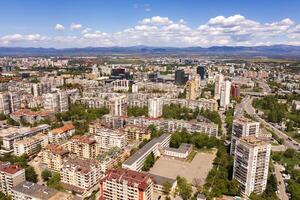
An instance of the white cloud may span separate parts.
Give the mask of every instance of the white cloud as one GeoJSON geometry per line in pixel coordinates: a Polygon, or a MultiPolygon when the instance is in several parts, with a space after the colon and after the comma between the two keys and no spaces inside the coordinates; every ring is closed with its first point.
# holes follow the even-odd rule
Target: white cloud
{"type": "Polygon", "coordinates": [[[5,45],[13,43],[26,42],[37,42],[41,41],[46,40],[46,37],[39,34],[30,34],[26,35],[18,34],[14,34],[12,35],[6,35],[1,37],[0,40],[0,44],[4,44],[5,45]]]}
{"type": "Polygon", "coordinates": [[[83,28],[82,24],[71,23],[73,24],[70,25],[70,29],[73,30],[78,30],[83,28]]]}
{"type": "Polygon", "coordinates": [[[56,24],[54,28],[54,30],[58,31],[62,31],[66,28],[64,26],[60,24],[56,24]]]}
{"type": "Polygon", "coordinates": [[[80,24],[73,23],[70,27],[73,30],[79,30],[82,32],[74,32],[70,35],[56,36],[51,38],[47,38],[38,34],[23,35],[19,34],[7,35],[0,38],[0,44],[4,45],[22,44],[25,42],[38,45],[46,45],[64,47],[104,46],[129,46],[136,45],[167,46],[204,46],[227,45],[244,45],[279,44],[298,44],[300,36],[300,25],[295,22],[291,19],[287,18],[277,21],[265,23],[249,19],[244,16],[238,14],[230,16],[218,16],[208,19],[206,23],[201,24],[196,28],[190,27],[184,19],[175,20],[162,16],[155,16],[143,19],[133,26],[120,31],[108,33],[85,27],[80,24]]]}

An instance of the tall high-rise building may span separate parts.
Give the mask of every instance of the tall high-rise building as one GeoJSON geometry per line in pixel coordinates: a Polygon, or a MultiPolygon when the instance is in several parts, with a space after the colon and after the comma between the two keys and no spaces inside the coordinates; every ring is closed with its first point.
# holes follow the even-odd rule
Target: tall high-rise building
{"type": "Polygon", "coordinates": [[[110,200],[121,199],[142,200],[153,200],[153,190],[154,185],[152,180],[149,174],[139,172],[121,168],[119,169],[113,169],[106,172],[104,177],[100,180],[100,196],[99,200],[110,200]]]}
{"type": "Polygon", "coordinates": [[[233,121],[232,129],[231,144],[230,154],[234,155],[236,143],[237,140],[242,137],[249,136],[253,135],[257,137],[259,133],[260,123],[249,119],[248,119],[244,117],[239,117],[241,118],[235,119],[233,121]]]}
{"type": "Polygon", "coordinates": [[[221,85],[224,79],[224,76],[222,74],[218,74],[217,76],[216,74],[215,81],[215,86],[214,95],[214,99],[220,99],[221,91],[221,85]]]}
{"type": "Polygon", "coordinates": [[[197,96],[196,91],[197,91],[196,86],[196,80],[194,79],[190,80],[186,83],[186,99],[191,100],[195,100],[197,96]]]}
{"type": "Polygon", "coordinates": [[[201,80],[204,80],[206,77],[206,70],[205,66],[198,66],[197,69],[197,74],[199,74],[201,78],[201,80]]]}
{"type": "Polygon", "coordinates": [[[240,96],[240,86],[237,84],[232,84],[231,87],[231,97],[235,98],[239,98],[240,96]]]}
{"type": "Polygon", "coordinates": [[[109,111],[111,115],[116,116],[126,116],[127,114],[127,99],[125,95],[121,95],[110,99],[109,102],[109,111]]]}
{"type": "Polygon", "coordinates": [[[230,103],[230,98],[231,82],[229,81],[223,81],[221,85],[220,98],[220,105],[222,108],[226,108],[230,103]]]}
{"type": "Polygon", "coordinates": [[[248,196],[253,192],[258,194],[263,192],[266,188],[268,174],[269,162],[271,150],[271,145],[261,140],[254,136],[249,136],[247,137],[243,137],[238,140],[236,144],[235,154],[234,158],[233,177],[235,179],[240,183],[241,192],[248,196]]]}
{"type": "Polygon", "coordinates": [[[176,70],[175,73],[175,84],[178,85],[183,85],[185,84],[187,80],[186,79],[186,75],[184,71],[185,70],[176,70]]]}
{"type": "Polygon", "coordinates": [[[148,116],[151,117],[156,118],[160,117],[163,113],[163,102],[161,98],[153,98],[148,100],[148,116]]]}

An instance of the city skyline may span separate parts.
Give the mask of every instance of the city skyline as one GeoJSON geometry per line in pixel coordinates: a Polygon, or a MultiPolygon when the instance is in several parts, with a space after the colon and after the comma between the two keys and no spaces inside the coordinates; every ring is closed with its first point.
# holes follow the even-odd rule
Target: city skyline
{"type": "Polygon", "coordinates": [[[28,1],[24,2],[16,0],[1,2],[3,9],[0,15],[2,28],[0,32],[0,46],[11,47],[53,47],[57,48],[80,47],[88,47],[133,46],[137,45],[183,47],[194,46],[208,47],[213,46],[250,46],[279,44],[300,45],[300,16],[297,12],[300,2],[271,1],[258,2],[252,1],[235,2],[219,1],[214,3],[207,1],[166,1],[162,2],[156,1],[112,1],[108,2],[98,1],[83,2],[79,1],[28,1]],[[233,2],[236,6],[231,6],[233,2]]]}

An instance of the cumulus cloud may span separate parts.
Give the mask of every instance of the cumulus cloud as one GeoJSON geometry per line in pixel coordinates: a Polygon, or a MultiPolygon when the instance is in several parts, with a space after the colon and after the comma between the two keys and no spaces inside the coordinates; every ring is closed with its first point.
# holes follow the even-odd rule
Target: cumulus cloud
{"type": "Polygon", "coordinates": [[[46,37],[39,34],[29,34],[25,35],[19,34],[14,34],[10,35],[6,35],[1,37],[0,39],[0,43],[5,45],[13,43],[24,42],[38,42],[44,40],[46,40],[46,37]]]}
{"type": "Polygon", "coordinates": [[[73,30],[78,30],[83,28],[82,24],[73,23],[70,25],[70,29],[73,30]]]}
{"type": "Polygon", "coordinates": [[[60,24],[56,24],[54,28],[54,30],[58,31],[62,31],[66,28],[64,26],[60,24]]]}
{"type": "MultiPolygon", "coordinates": [[[[245,45],[250,46],[254,45],[288,44],[298,44],[300,36],[300,25],[295,22],[291,19],[287,18],[277,21],[262,23],[245,17],[239,14],[229,16],[218,16],[208,19],[206,23],[201,24],[196,28],[190,27],[184,19],[174,20],[164,16],[155,16],[143,19],[139,21],[133,26],[117,32],[113,32],[109,33],[88,28],[76,23],[71,23],[70,30],[80,30],[80,32],[75,32],[67,36],[57,36],[47,39],[48,44],[52,46],[69,47],[100,46],[129,46],[136,45],[167,46],[179,46],[177,47],[192,46],[237,45],[245,45]]],[[[1,44],[6,44],[19,43],[23,41],[38,43],[45,40],[45,37],[38,34],[27,35],[15,34],[6,36],[0,37],[1,44]]],[[[59,27],[58,24],[54,28],[59,27]]]]}

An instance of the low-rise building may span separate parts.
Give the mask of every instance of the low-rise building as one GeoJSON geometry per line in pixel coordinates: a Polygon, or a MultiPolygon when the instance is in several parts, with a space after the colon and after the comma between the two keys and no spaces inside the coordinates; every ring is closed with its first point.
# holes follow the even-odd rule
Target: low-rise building
{"type": "Polygon", "coordinates": [[[134,154],[125,161],[122,165],[123,168],[129,169],[137,171],[141,171],[144,165],[145,159],[146,161],[147,156],[153,153],[155,157],[157,157],[161,155],[160,152],[161,149],[169,146],[171,135],[169,134],[164,134],[157,138],[155,138],[150,141],[140,149],[134,154]]]}
{"type": "Polygon", "coordinates": [[[163,149],[163,153],[164,155],[173,157],[182,159],[186,159],[189,154],[192,150],[193,149],[193,145],[184,143],[183,143],[178,147],[180,148],[176,148],[166,147],[163,149]]]}

